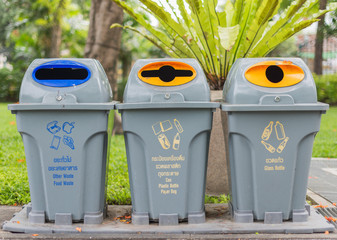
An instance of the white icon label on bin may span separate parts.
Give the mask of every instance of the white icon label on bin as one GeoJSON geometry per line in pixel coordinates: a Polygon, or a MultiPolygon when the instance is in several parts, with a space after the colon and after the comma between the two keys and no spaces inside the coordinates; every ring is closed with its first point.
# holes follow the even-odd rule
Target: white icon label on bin
{"type": "Polygon", "coordinates": [[[171,148],[171,146],[173,150],[179,150],[181,138],[180,134],[184,131],[179,121],[175,118],[173,120],[173,125],[170,120],[161,121],[154,124],[152,126],[153,133],[157,136],[158,141],[163,149],[167,150],[171,148]],[[176,131],[176,133],[171,141],[168,138],[166,133],[169,132],[173,132],[171,131],[176,131]]]}

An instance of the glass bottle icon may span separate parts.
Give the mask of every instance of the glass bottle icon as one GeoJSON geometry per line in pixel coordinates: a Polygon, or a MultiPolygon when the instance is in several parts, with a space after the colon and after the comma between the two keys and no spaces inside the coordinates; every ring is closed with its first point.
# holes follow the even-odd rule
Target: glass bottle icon
{"type": "Polygon", "coordinates": [[[274,153],[275,152],[275,148],[270,144],[264,141],[261,141],[261,142],[270,153],[274,153]]]}
{"type": "Polygon", "coordinates": [[[264,130],[261,137],[263,139],[261,140],[267,141],[269,139],[272,132],[273,126],[273,121],[270,121],[270,122],[266,128],[264,130]]]}
{"type": "Polygon", "coordinates": [[[280,153],[282,152],[286,145],[289,139],[289,137],[286,137],[280,144],[277,149],[277,152],[280,153]]]}

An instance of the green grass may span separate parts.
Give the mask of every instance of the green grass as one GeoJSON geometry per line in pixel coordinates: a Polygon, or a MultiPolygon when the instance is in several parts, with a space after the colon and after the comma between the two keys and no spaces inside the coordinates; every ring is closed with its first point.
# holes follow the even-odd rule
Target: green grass
{"type": "Polygon", "coordinates": [[[28,181],[25,159],[21,137],[17,130],[15,122],[15,116],[10,114],[10,111],[7,110],[7,104],[0,104],[0,204],[12,205],[17,204],[23,204],[30,201],[28,181]]]}
{"type": "Polygon", "coordinates": [[[312,156],[314,157],[337,158],[337,107],[330,107],[326,114],[323,114],[322,117],[320,126],[320,130],[316,136],[314,144],[312,156]]]}
{"type": "MultiPolygon", "coordinates": [[[[12,115],[7,109],[7,104],[0,102],[0,204],[9,205],[21,205],[30,202],[28,181],[25,158],[23,144],[15,123],[15,115],[12,115]]],[[[109,204],[131,204],[130,190],[129,183],[125,149],[123,136],[114,136],[111,143],[109,169],[108,175],[107,200],[109,204]]],[[[337,157],[337,107],[332,107],[326,115],[322,115],[321,131],[316,136],[313,152],[313,157],[337,157]]],[[[228,201],[228,196],[222,195],[218,197],[208,196],[205,197],[205,203],[220,203],[228,201]]]]}
{"type": "Polygon", "coordinates": [[[131,199],[129,182],[128,171],[124,141],[124,137],[121,135],[117,135],[112,137],[110,152],[109,170],[108,175],[109,181],[108,179],[107,196],[107,200],[109,204],[116,204],[118,205],[131,204],[131,199]]]}

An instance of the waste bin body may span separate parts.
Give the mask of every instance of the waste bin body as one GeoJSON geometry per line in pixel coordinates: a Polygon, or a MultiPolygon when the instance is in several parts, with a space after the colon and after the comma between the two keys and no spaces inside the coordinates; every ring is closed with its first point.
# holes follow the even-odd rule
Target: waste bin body
{"type": "Polygon", "coordinates": [[[308,213],[306,209],[306,191],[314,137],[319,130],[321,114],[328,110],[328,105],[317,102],[315,83],[309,70],[302,60],[297,58],[283,59],[255,58],[257,59],[240,59],[234,64],[224,87],[223,103],[221,107],[223,111],[223,117],[227,122],[225,134],[229,154],[231,190],[232,197],[231,202],[234,218],[238,222],[251,222],[255,219],[263,220],[267,223],[280,223],[284,220],[291,219],[296,222],[307,221],[308,213]]]}
{"type": "Polygon", "coordinates": [[[16,114],[17,126],[24,143],[32,205],[29,214],[29,222],[42,223],[46,220],[53,221],[58,224],[70,224],[74,221],[83,221],[87,223],[100,223],[103,218],[103,211],[105,207],[105,193],[106,167],[108,155],[108,144],[114,117],[109,117],[110,110],[114,108],[115,103],[111,102],[112,96],[111,89],[103,69],[98,61],[91,59],[71,59],[67,60],[47,59],[37,59],[29,67],[22,82],[20,93],[20,104],[9,104],[9,109],[16,114]]]}
{"type": "Polygon", "coordinates": [[[212,111],[219,105],[210,102],[209,90],[206,79],[200,67],[196,61],[191,59],[150,59],[148,60],[138,60],[131,71],[124,95],[124,104],[117,104],[117,108],[122,114],[122,119],[128,163],[130,184],[133,208],[132,220],[133,224],[147,224],[151,221],[159,221],[159,225],[175,225],[181,220],[188,219],[189,223],[195,223],[204,222],[205,218],[204,211],[204,197],[209,139],[212,122],[212,111]],[[169,69],[164,75],[160,75],[164,68],[169,69]],[[186,73],[188,76],[179,76],[186,74],[182,70],[191,71],[186,73]],[[158,74],[163,80],[159,79],[158,74]]]}

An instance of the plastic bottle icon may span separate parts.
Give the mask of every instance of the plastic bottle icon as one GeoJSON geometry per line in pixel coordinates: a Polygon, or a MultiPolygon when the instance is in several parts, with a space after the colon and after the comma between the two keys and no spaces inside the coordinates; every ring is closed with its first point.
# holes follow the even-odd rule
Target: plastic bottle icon
{"type": "Polygon", "coordinates": [[[163,149],[169,149],[170,147],[171,146],[169,141],[165,134],[160,134],[158,137],[158,141],[159,141],[163,149]]]}
{"type": "Polygon", "coordinates": [[[171,147],[175,150],[178,150],[180,145],[180,137],[179,133],[177,133],[174,138],[173,142],[173,146],[171,147]]]}
{"type": "Polygon", "coordinates": [[[266,128],[264,130],[261,137],[263,139],[261,140],[267,141],[269,139],[272,132],[273,126],[273,121],[270,121],[270,122],[266,128]]]}
{"type": "Polygon", "coordinates": [[[275,148],[270,144],[263,141],[261,141],[261,142],[270,153],[274,153],[275,152],[275,148]]]}
{"type": "Polygon", "coordinates": [[[286,138],[286,137],[283,124],[281,124],[278,120],[275,125],[275,129],[276,135],[278,140],[282,140],[286,138]]]}
{"type": "Polygon", "coordinates": [[[280,153],[283,151],[289,139],[289,137],[286,137],[280,144],[277,149],[277,152],[280,153]]]}

